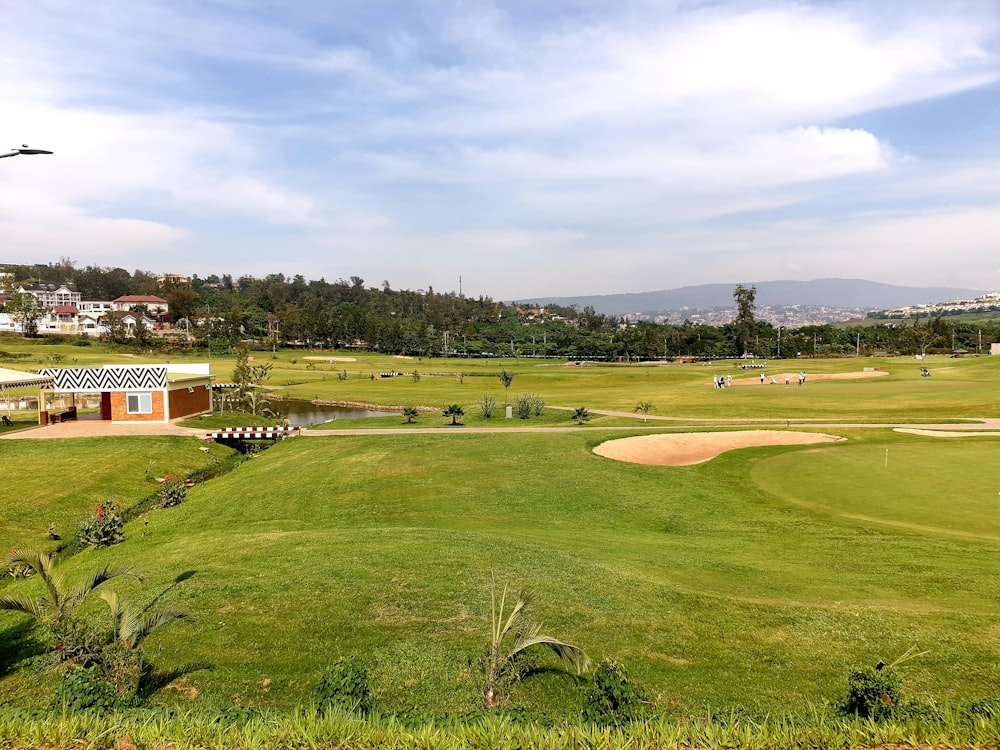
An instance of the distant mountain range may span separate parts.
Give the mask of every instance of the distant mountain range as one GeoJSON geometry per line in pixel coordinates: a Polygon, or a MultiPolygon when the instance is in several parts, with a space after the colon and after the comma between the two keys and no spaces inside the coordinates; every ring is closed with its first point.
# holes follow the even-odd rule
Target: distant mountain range
{"type": "MultiPolygon", "coordinates": [[[[856,310],[880,310],[978,297],[984,294],[984,290],[944,287],[904,287],[862,280],[830,278],[807,281],[788,281],[742,282],[744,286],[756,286],[755,304],[758,308],[799,306],[836,308],[856,310]]],[[[576,306],[580,309],[590,306],[599,313],[611,316],[632,316],[654,319],[658,317],[676,318],[685,311],[704,311],[734,307],[732,294],[737,282],[682,287],[677,289],[647,292],[569,297],[539,297],[516,301],[521,304],[576,306]]]]}

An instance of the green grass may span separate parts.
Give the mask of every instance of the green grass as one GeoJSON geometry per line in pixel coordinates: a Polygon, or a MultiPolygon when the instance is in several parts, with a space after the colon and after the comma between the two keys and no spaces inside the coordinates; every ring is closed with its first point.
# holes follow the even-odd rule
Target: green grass
{"type": "Polygon", "coordinates": [[[771,716],[755,719],[739,715],[680,722],[666,720],[648,721],[620,728],[558,724],[554,726],[512,721],[504,715],[469,717],[462,722],[428,719],[402,723],[393,718],[376,717],[365,720],[336,713],[317,716],[306,709],[292,713],[254,712],[229,718],[198,711],[129,713],[106,716],[84,714],[41,717],[28,716],[0,707],[0,733],[9,749],[73,746],[108,746],[117,738],[128,738],[127,744],[147,748],[175,748],[179,750],[233,750],[237,748],[281,747],[423,748],[427,750],[457,750],[472,747],[487,747],[499,750],[544,747],[554,750],[586,748],[766,748],[775,749],[867,747],[993,747],[1000,725],[995,706],[993,714],[938,710],[930,717],[904,719],[882,724],[840,718],[819,707],[795,716],[771,716]]]}
{"type": "MultiPolygon", "coordinates": [[[[198,623],[175,625],[156,636],[157,664],[183,672],[185,664],[212,665],[186,674],[178,684],[198,691],[201,706],[293,706],[304,699],[326,660],[357,655],[371,664],[378,703],[388,710],[465,711],[478,703],[478,674],[470,666],[486,639],[489,570],[516,587],[534,588],[545,628],[601,657],[621,659],[667,711],[688,715],[739,704],[774,711],[839,697],[849,667],[894,657],[914,643],[931,652],[904,671],[912,695],[956,702],[990,696],[1000,675],[1000,630],[993,624],[1000,585],[999,537],[991,507],[970,503],[961,523],[977,533],[956,535],[953,502],[925,508],[917,530],[910,528],[908,493],[919,485],[928,497],[978,497],[990,482],[978,472],[934,471],[934,466],[985,465],[995,453],[996,440],[968,438],[959,443],[879,431],[851,430],[849,442],[817,448],[765,448],[736,452],[695,467],[673,469],[620,464],[589,453],[603,433],[360,436],[287,440],[224,477],[190,491],[184,506],[155,514],[148,529],[109,551],[85,553],[71,562],[80,567],[110,558],[131,561],[147,572],[154,589],[185,569],[198,572],[174,593],[175,602],[198,614],[198,623]],[[883,481],[864,506],[877,523],[843,511],[841,497],[864,503],[864,494],[851,490],[858,476],[871,476],[887,446],[899,482],[883,481]],[[783,477],[803,477],[805,493],[783,477]]],[[[519,706],[573,714],[580,706],[575,679],[553,671],[525,681],[514,696],[519,706]]],[[[26,692],[40,700],[52,686],[23,668],[0,680],[0,701],[26,692]]],[[[167,690],[157,700],[176,701],[184,693],[167,690]]],[[[17,627],[17,617],[4,616],[0,627],[17,627]]]]}
{"type": "MultiPolygon", "coordinates": [[[[716,391],[709,385],[713,371],[743,375],[732,366],[566,366],[534,361],[504,362],[517,375],[510,393],[535,392],[553,405],[622,411],[628,416],[594,416],[587,431],[486,434],[466,427],[572,426],[569,412],[553,408],[530,420],[479,417],[474,401],[485,391],[504,403],[495,361],[421,361],[422,377],[372,380],[363,374],[402,368],[394,358],[358,355],[348,380],[322,379],[322,365],[307,371],[300,353],[279,353],[270,382],[283,394],[385,404],[465,406],[465,428],[449,428],[439,411],[421,415],[412,427],[440,427],[433,433],[301,437],[284,441],[224,476],[190,490],[185,504],[129,525],[126,542],[109,550],[82,552],[67,563],[76,574],[111,559],[137,564],[148,577],[147,597],[186,570],[195,575],[170,592],[170,602],[196,613],[196,623],[174,623],[150,639],[151,658],[176,679],[154,701],[218,711],[239,707],[289,709],[303,703],[327,663],[341,656],[360,656],[368,665],[381,710],[464,713],[479,705],[478,659],[489,622],[489,576],[537,593],[536,610],[547,631],[601,656],[621,660],[667,715],[698,716],[731,708],[778,713],[836,700],[845,692],[848,669],[894,658],[913,644],[931,653],[903,667],[904,687],[912,697],[955,704],[994,696],[1000,676],[1000,628],[995,623],[1000,590],[1000,487],[992,473],[998,438],[935,439],[878,428],[822,428],[849,440],[829,445],[746,449],[688,468],[645,467],[598,458],[590,449],[630,425],[641,435],[655,427],[630,412],[640,400],[656,404],[655,415],[714,420],[782,420],[928,422],[991,416],[1000,359],[928,360],[933,376],[921,379],[913,360],[819,360],[806,362],[809,374],[887,367],[892,374],[871,380],[810,381],[805,388],[755,385],[716,391]],[[460,367],[464,377],[425,374],[460,367]]],[[[65,534],[85,510],[110,496],[139,499],[153,487],[147,476],[189,472],[221,460],[192,438],[106,438],[69,441],[3,441],[7,477],[0,544],[44,546],[48,522],[65,534]]],[[[39,637],[17,616],[3,612],[0,625],[0,703],[45,707],[54,689],[55,675],[39,668],[39,637]]],[[[580,682],[558,670],[544,670],[515,687],[513,706],[571,719],[580,710],[580,682]]],[[[402,416],[332,422],[329,427],[402,427],[402,416]]],[[[233,363],[214,359],[213,368],[225,380],[233,363]]],[[[31,581],[0,584],[33,591],[31,581]]]]}
{"type": "Polygon", "coordinates": [[[5,466],[3,515],[0,524],[0,550],[8,550],[18,545],[40,546],[46,542],[49,523],[54,525],[57,533],[67,540],[75,534],[77,524],[99,504],[117,501],[128,507],[156,490],[155,478],[171,474],[186,475],[196,470],[213,466],[230,451],[214,444],[206,453],[198,449],[204,445],[189,438],[165,437],[137,437],[125,440],[118,438],[19,440],[4,441],[1,448],[5,466]]]}

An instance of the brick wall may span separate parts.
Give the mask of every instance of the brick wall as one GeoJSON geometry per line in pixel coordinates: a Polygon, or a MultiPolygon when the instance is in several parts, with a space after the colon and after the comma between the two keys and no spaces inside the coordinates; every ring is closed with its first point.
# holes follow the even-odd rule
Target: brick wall
{"type": "Polygon", "coordinates": [[[152,391],[152,414],[127,414],[127,393],[121,391],[111,393],[111,415],[113,421],[129,422],[144,421],[161,422],[165,421],[165,406],[164,393],[160,391],[152,391]]]}

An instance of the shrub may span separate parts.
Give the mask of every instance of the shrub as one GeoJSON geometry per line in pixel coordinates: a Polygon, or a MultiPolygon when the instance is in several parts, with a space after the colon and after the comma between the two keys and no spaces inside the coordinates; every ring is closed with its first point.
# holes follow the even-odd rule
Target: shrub
{"type": "Polygon", "coordinates": [[[543,398],[532,393],[532,408],[534,416],[540,416],[543,414],[545,406],[545,402],[543,398]]]}
{"type": "Polygon", "coordinates": [[[483,394],[477,401],[481,415],[485,419],[490,419],[494,415],[497,404],[495,399],[489,394],[483,394]]]}
{"type": "Polygon", "coordinates": [[[638,717],[644,697],[642,689],[630,680],[623,665],[611,659],[604,659],[597,667],[585,696],[584,707],[584,718],[588,721],[600,724],[618,724],[630,721],[638,717]]]}
{"type": "Polygon", "coordinates": [[[157,492],[159,499],[159,504],[161,508],[166,508],[175,506],[181,504],[185,498],[187,489],[185,480],[181,477],[168,475],[160,486],[157,492]]]}
{"type": "Polygon", "coordinates": [[[901,679],[892,668],[865,668],[852,670],[848,675],[849,691],[841,706],[844,713],[853,714],[878,721],[891,717],[898,707],[901,693],[901,679]]]}
{"type": "Polygon", "coordinates": [[[94,513],[90,515],[80,523],[76,535],[79,542],[84,546],[91,546],[99,548],[108,547],[125,541],[123,520],[121,516],[121,504],[116,502],[110,505],[101,504],[97,506],[94,513]]]}
{"type": "Polygon", "coordinates": [[[334,707],[368,716],[372,710],[367,668],[357,660],[337,659],[324,673],[314,691],[313,698],[318,710],[322,711],[334,707]]]}
{"type": "Polygon", "coordinates": [[[116,693],[100,668],[95,665],[84,668],[71,668],[65,672],[59,684],[56,697],[56,707],[71,711],[93,710],[106,711],[115,709],[118,704],[116,693]]]}
{"type": "Polygon", "coordinates": [[[519,418],[522,419],[529,419],[532,413],[533,403],[532,398],[532,394],[518,394],[516,397],[516,406],[519,418]]]}

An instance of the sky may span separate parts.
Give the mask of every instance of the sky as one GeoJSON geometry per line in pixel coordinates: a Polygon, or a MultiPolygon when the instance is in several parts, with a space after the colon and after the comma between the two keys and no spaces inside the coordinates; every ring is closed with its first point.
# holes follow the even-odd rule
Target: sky
{"type": "Polygon", "coordinates": [[[1000,3],[996,0],[832,0],[795,2],[722,0],[142,0],[0,0],[0,151],[25,144],[56,153],[0,159],[0,263],[59,262],[191,275],[302,275],[307,279],[364,279],[366,285],[451,292],[509,300],[661,290],[705,283],[854,278],[900,285],[1000,290],[1000,3]]]}

